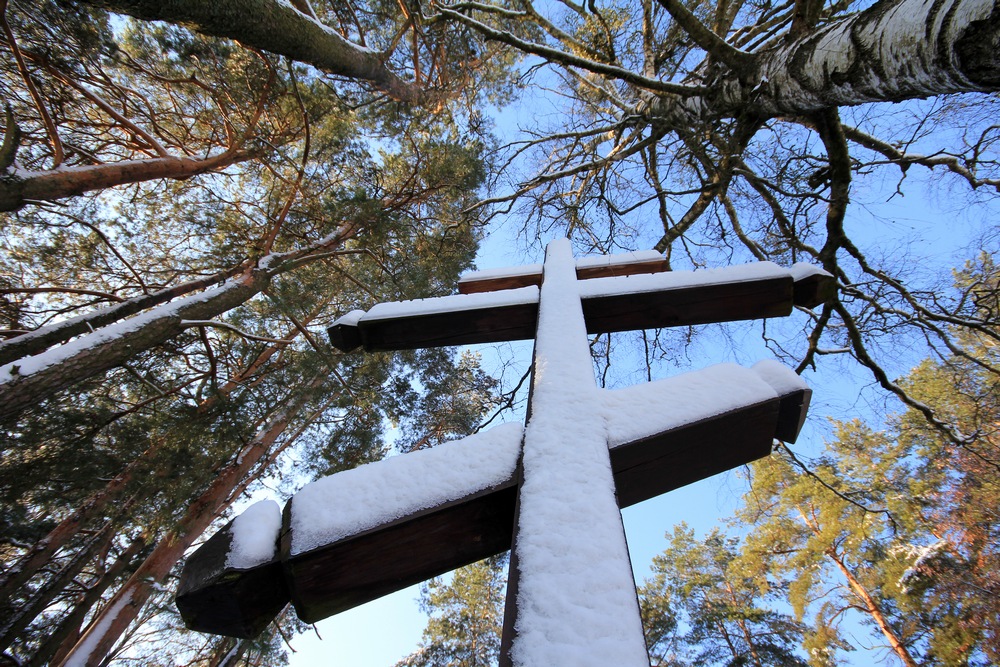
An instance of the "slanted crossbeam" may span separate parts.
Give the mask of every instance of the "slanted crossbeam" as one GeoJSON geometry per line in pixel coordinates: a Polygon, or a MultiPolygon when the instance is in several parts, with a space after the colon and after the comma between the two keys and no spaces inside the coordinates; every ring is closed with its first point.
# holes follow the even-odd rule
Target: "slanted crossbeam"
{"type": "MultiPolygon", "coordinates": [[[[530,413],[526,430],[509,425],[439,447],[364,466],[311,483],[289,501],[279,521],[273,504],[271,550],[250,560],[232,557],[239,527],[228,525],[186,563],[177,604],[192,629],[251,637],[290,599],[302,620],[313,621],[514,546],[504,652],[506,664],[545,664],[537,636],[556,637],[561,626],[580,626],[579,619],[539,610],[537,587],[547,590],[545,566],[530,563],[539,550],[566,550],[549,540],[535,548],[527,512],[540,517],[565,510],[538,491],[538,461],[548,457],[563,463],[541,477],[559,480],[580,467],[582,440],[591,439],[588,456],[594,469],[578,478],[575,504],[585,515],[595,503],[615,507],[602,515],[620,533],[619,509],[768,454],[774,437],[793,442],[805,416],[810,393],[793,372],[774,362],[761,362],[751,370],[726,364],[622,390],[606,391],[595,387],[584,333],[593,317],[615,327],[615,317],[596,305],[604,298],[611,309],[627,305],[624,295],[651,294],[684,318],[729,319],[709,307],[693,317],[676,304],[699,302],[690,295],[716,290],[723,305],[740,291],[728,286],[754,282],[751,293],[769,294],[760,307],[764,314],[815,303],[830,288],[831,278],[802,266],[790,271],[769,265],[741,269],[659,276],[631,274],[632,278],[581,279],[581,262],[574,264],[565,242],[550,248],[542,277],[542,296],[528,299],[538,331],[530,413]],[[594,502],[594,484],[611,491],[604,501],[594,502]],[[547,425],[542,417],[564,413],[562,426],[547,425]],[[542,615],[516,621],[522,606],[542,615]],[[554,445],[564,431],[577,434],[554,445]],[[565,352],[573,361],[556,359],[565,352]]],[[[392,344],[406,347],[427,336],[415,329],[427,316],[459,317],[463,303],[473,311],[504,300],[498,296],[474,292],[469,295],[401,304],[346,318],[330,331],[335,343],[343,332],[357,344],[379,349],[371,332],[394,318],[406,322],[392,344]]],[[[579,646],[572,651],[590,656],[581,663],[605,664],[612,653],[621,664],[640,661],[641,635],[622,644],[598,651],[579,646]]],[[[607,560],[625,582],[612,586],[618,605],[635,606],[624,537],[607,560]]],[[[630,258],[625,262],[603,259],[604,271],[630,271],[650,260],[630,258]]],[[[555,606],[577,608],[587,603],[568,594],[555,606]]],[[[510,275],[476,276],[478,288],[510,275]]],[[[587,589],[587,572],[575,573],[581,580],[568,589],[587,589]]],[[[507,299],[526,288],[508,283],[507,299]]],[[[639,318],[660,323],[666,316],[637,314],[639,318]]],[[[563,641],[576,645],[581,638],[565,636],[563,641]]],[[[605,597],[596,597],[597,604],[612,605],[605,597]]],[[[555,577],[566,577],[562,565],[555,577]]]]}

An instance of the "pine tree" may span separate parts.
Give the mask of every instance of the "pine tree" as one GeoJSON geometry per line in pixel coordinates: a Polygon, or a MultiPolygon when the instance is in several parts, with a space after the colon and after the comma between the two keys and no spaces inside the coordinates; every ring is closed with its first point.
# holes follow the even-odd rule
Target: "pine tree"
{"type": "Polygon", "coordinates": [[[398,663],[396,667],[486,667],[497,664],[499,658],[506,580],[507,555],[503,554],[455,570],[449,583],[438,577],[422,585],[420,603],[422,610],[430,616],[418,649],[412,654],[398,663]]]}
{"type": "Polygon", "coordinates": [[[714,529],[702,542],[696,539],[693,530],[682,524],[675,527],[666,550],[653,559],[653,577],[646,581],[639,590],[649,651],[655,665],[738,665],[803,667],[808,663],[797,653],[806,627],[787,615],[774,610],[772,605],[784,592],[766,577],[766,573],[739,559],[739,539],[726,537],[714,529]]]}

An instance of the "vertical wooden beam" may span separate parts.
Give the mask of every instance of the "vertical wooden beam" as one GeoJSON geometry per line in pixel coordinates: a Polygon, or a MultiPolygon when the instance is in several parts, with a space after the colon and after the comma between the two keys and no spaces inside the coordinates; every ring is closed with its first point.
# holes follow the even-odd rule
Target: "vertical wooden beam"
{"type": "Polygon", "coordinates": [[[596,386],[573,257],[568,240],[562,239],[549,243],[543,275],[532,380],[531,415],[526,426],[522,460],[510,581],[513,588],[513,612],[506,613],[501,664],[522,667],[560,663],[579,665],[648,665],[639,610],[608,451],[607,434],[600,408],[600,397],[596,386]]]}

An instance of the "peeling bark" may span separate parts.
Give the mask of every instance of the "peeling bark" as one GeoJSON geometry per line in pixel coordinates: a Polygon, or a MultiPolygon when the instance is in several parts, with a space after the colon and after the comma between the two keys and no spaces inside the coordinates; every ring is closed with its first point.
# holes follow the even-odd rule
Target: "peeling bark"
{"type": "Polygon", "coordinates": [[[851,106],[874,102],[895,102],[944,94],[968,92],[992,92],[1000,90],[1000,62],[996,57],[1000,34],[1000,4],[995,0],[883,0],[864,11],[813,30],[787,44],[756,54],[756,74],[741,81],[735,73],[722,74],[708,95],[683,99],[663,94],[653,105],[653,118],[675,126],[698,119],[730,117],[751,114],[766,118],[782,115],[807,115],[837,106],[851,106]]]}

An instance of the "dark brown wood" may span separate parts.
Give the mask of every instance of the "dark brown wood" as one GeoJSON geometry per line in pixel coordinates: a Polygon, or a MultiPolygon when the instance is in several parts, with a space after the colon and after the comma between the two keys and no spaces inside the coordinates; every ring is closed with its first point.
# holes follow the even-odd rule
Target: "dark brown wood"
{"type": "Polygon", "coordinates": [[[358,326],[365,350],[397,350],[481,343],[499,342],[526,339],[534,336],[538,310],[537,302],[506,306],[456,310],[451,312],[367,321],[362,319],[358,326]]]}
{"type": "MultiPolygon", "coordinates": [[[[286,506],[281,552],[290,596],[300,618],[310,623],[511,548],[516,500],[516,476],[490,489],[430,510],[424,510],[326,546],[293,557],[290,553],[290,514],[286,506]]],[[[787,400],[778,397],[611,448],[611,462],[622,508],[768,455],[782,421],[792,422],[794,406],[802,406],[801,391],[789,396],[787,400]]]]}
{"type": "Polygon", "coordinates": [[[614,447],[610,450],[611,464],[614,472],[619,506],[624,508],[768,455],[771,450],[779,414],[779,399],[773,399],[642,439],[614,447]]]}
{"type": "MultiPolygon", "coordinates": [[[[793,306],[793,282],[790,276],[771,278],[597,297],[583,297],[583,308],[589,333],[603,333],[627,330],[682,326],[789,315],[793,306]]],[[[358,324],[357,332],[366,350],[395,350],[528,339],[534,337],[537,320],[537,302],[510,306],[467,309],[456,304],[455,310],[427,315],[415,315],[366,321],[363,317],[358,324]]],[[[340,325],[336,332],[331,330],[331,341],[336,347],[340,341],[353,340],[354,334],[345,332],[349,325],[340,325]]]]}
{"type": "Polygon", "coordinates": [[[794,297],[795,305],[812,309],[824,303],[834,296],[837,288],[836,281],[831,275],[813,274],[796,280],[794,284],[794,297]]]}
{"type": "Polygon", "coordinates": [[[381,527],[302,554],[290,555],[289,510],[286,505],[285,518],[286,526],[281,548],[285,574],[292,602],[300,619],[310,623],[509,549],[513,538],[513,516],[516,488],[512,479],[502,485],[432,510],[419,512],[381,527]]]}
{"type": "Polygon", "coordinates": [[[793,282],[790,276],[766,279],[647,292],[632,293],[611,296],[583,298],[582,305],[588,332],[592,334],[666,327],[696,325],[716,322],[755,319],[788,315],[792,309],[793,282]]]}
{"type": "Polygon", "coordinates": [[[471,294],[513,289],[529,286],[540,286],[542,274],[539,270],[519,274],[483,279],[472,279],[460,278],[458,282],[458,291],[462,294],[471,294]]]}
{"type": "Polygon", "coordinates": [[[361,347],[363,343],[359,327],[353,325],[339,324],[335,324],[328,328],[328,334],[332,345],[339,350],[344,352],[348,352],[361,347]]]}
{"type": "Polygon", "coordinates": [[[811,389],[805,389],[781,396],[781,399],[778,422],[774,437],[787,443],[795,443],[806,418],[811,400],[812,393],[811,389]]]}
{"type": "MultiPolygon", "coordinates": [[[[468,294],[513,289],[534,285],[541,285],[542,273],[540,268],[516,274],[483,279],[459,278],[458,289],[461,294],[468,294]]],[[[661,259],[578,267],[576,272],[579,279],[647,274],[669,271],[669,265],[665,258],[661,259]]]]}
{"type": "Polygon", "coordinates": [[[176,600],[176,605],[188,628],[198,631],[243,638],[253,638],[260,634],[289,602],[289,595],[278,559],[251,569],[238,569],[225,567],[232,539],[232,522],[230,522],[189,557],[182,572],[176,600]]]}

